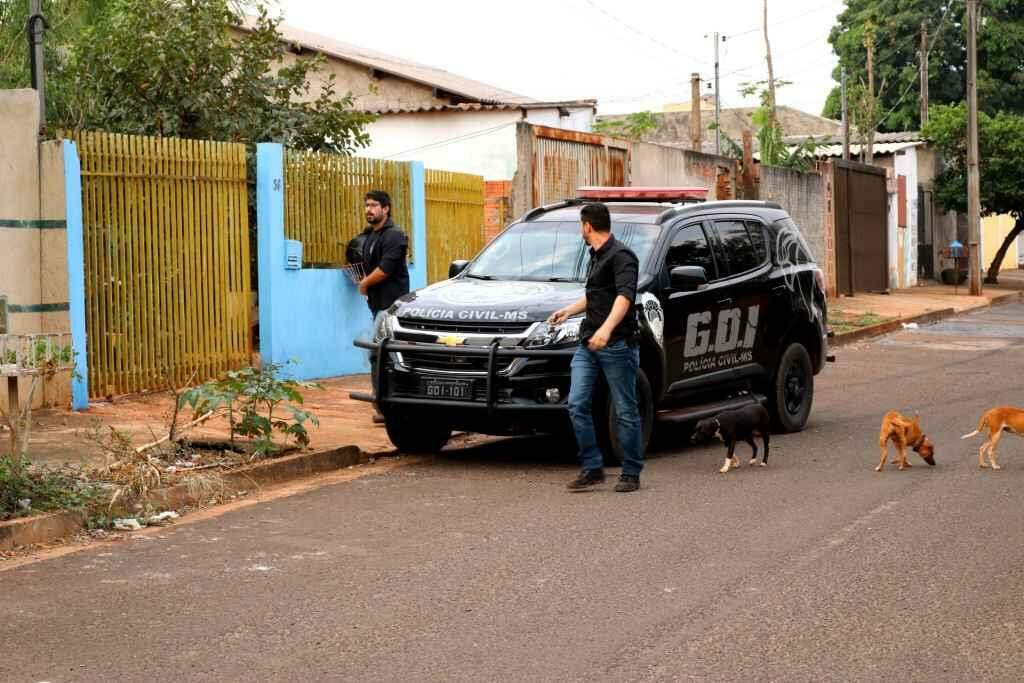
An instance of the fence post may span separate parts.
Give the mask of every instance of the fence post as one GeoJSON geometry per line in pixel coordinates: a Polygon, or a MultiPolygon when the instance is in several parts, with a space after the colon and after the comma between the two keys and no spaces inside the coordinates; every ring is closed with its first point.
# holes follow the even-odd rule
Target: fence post
{"type": "Polygon", "coordinates": [[[275,325],[275,292],[285,292],[283,279],[285,274],[282,266],[284,259],[284,160],[283,145],[276,143],[258,143],[257,148],[257,243],[259,334],[259,345],[261,361],[265,365],[275,362],[275,353],[278,340],[275,325]]]}
{"type": "Polygon", "coordinates": [[[414,251],[414,260],[410,265],[410,289],[414,291],[427,286],[429,260],[426,221],[426,180],[424,163],[420,161],[411,161],[410,166],[410,196],[412,204],[412,232],[414,251]]]}
{"type": "Polygon", "coordinates": [[[88,409],[88,363],[87,352],[84,241],[82,206],[81,165],[74,142],[64,139],[63,144],[64,178],[69,307],[69,316],[74,356],[74,370],[71,381],[72,397],[72,409],[76,411],[88,409]]]}

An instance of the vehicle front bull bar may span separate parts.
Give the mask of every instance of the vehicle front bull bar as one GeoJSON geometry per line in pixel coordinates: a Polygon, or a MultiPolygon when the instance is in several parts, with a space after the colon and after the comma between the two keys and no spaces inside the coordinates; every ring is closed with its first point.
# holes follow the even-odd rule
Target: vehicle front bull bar
{"type": "MultiPolygon", "coordinates": [[[[376,365],[373,377],[373,396],[359,391],[350,393],[351,399],[370,402],[389,402],[418,405],[439,405],[463,407],[486,407],[489,415],[494,413],[496,398],[495,366],[498,358],[570,358],[576,353],[576,347],[556,349],[501,348],[496,342],[484,347],[470,347],[464,346],[450,347],[442,345],[411,342],[396,342],[386,337],[378,343],[362,340],[355,340],[356,347],[368,350],[374,355],[376,365]],[[484,406],[477,402],[439,399],[387,398],[386,393],[387,371],[382,358],[386,359],[389,353],[410,353],[419,351],[440,352],[445,354],[484,357],[488,359],[486,382],[486,401],[484,406]]],[[[500,407],[513,410],[564,409],[561,404],[538,404],[534,405],[508,404],[500,407]]]]}

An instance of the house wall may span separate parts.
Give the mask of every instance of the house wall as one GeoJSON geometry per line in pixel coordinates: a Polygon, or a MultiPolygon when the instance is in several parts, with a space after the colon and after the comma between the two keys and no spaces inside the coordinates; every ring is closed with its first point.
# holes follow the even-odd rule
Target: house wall
{"type": "Polygon", "coordinates": [[[901,175],[906,177],[906,227],[898,227],[899,196],[897,191],[890,193],[889,234],[890,286],[898,289],[917,286],[918,236],[917,232],[919,179],[918,174],[918,147],[911,147],[897,152],[893,156],[894,182],[893,187],[895,191],[895,178],[901,175]]]}
{"type": "MultiPolygon", "coordinates": [[[[983,217],[981,225],[982,271],[987,271],[1004,239],[1015,228],[1016,220],[1012,215],[1004,214],[1005,215],[983,217]]],[[[1006,252],[1000,266],[1000,270],[1018,268],[1018,246],[1022,240],[1018,237],[1006,252]]]]}
{"type": "Polygon", "coordinates": [[[367,128],[372,142],[369,147],[358,152],[360,156],[401,160],[422,160],[428,168],[481,175],[487,180],[508,180],[513,177],[516,167],[516,134],[515,123],[521,119],[520,111],[502,111],[454,112],[448,111],[385,115],[367,128]]]}

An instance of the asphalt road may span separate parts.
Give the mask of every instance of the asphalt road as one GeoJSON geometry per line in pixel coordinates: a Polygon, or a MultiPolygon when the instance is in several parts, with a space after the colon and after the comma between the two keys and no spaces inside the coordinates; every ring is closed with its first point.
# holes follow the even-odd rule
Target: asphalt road
{"type": "Polygon", "coordinates": [[[576,465],[544,440],[520,440],[471,450],[166,530],[161,536],[95,549],[0,573],[0,681],[534,680],[1019,681],[1024,671],[1024,443],[1009,437],[1002,441],[1002,472],[977,469],[977,442],[960,441],[990,405],[1024,403],[1024,306],[1013,304],[839,351],[839,361],[820,376],[812,422],[802,434],[776,437],[770,468],[747,468],[720,476],[722,447],[679,448],[669,433],[645,472],[640,494],[565,492],[576,465]],[[937,444],[937,467],[929,468],[914,454],[912,470],[875,473],[879,417],[890,408],[922,413],[925,430],[937,444]]]}

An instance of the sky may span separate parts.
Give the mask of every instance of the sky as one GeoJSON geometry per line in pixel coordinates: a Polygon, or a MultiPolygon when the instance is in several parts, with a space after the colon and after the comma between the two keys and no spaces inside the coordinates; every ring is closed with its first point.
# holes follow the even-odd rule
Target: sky
{"type": "MultiPolygon", "coordinates": [[[[720,45],[721,100],[723,107],[755,105],[757,100],[740,96],[741,83],[767,79],[762,31],[762,0],[504,0],[375,0],[371,3],[342,0],[275,0],[276,9],[284,14],[285,22],[303,29],[450,71],[503,89],[544,100],[598,99],[599,114],[660,111],[665,103],[690,101],[690,73],[701,73],[704,94],[714,92],[714,31],[727,37],[720,45]]],[[[819,114],[832,85],[831,72],[837,62],[826,39],[837,15],[844,8],[844,0],[768,0],[769,30],[776,78],[793,82],[777,92],[777,103],[819,114]]]]}

